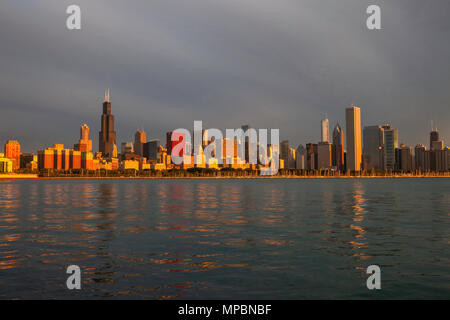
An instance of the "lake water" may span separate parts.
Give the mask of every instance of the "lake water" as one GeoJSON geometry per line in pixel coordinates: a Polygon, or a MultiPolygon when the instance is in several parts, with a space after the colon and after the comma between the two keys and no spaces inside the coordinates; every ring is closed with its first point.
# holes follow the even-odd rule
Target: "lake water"
{"type": "Polygon", "coordinates": [[[395,298],[450,299],[450,179],[284,179],[232,180],[220,179],[166,180],[53,180],[0,182],[0,299],[56,298],[69,299],[304,299],[388,299],[395,298]],[[82,270],[82,290],[68,290],[66,286],[66,267],[77,264],[82,270]],[[366,286],[366,267],[374,264],[381,267],[381,290],[368,290],[366,286]]]}

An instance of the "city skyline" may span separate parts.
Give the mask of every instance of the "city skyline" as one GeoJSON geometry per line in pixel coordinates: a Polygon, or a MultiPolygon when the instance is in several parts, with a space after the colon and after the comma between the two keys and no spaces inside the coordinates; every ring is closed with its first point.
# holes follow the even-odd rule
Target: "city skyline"
{"type": "MultiPolygon", "coordinates": [[[[110,86],[116,107],[115,117],[122,119],[117,127],[118,141],[128,141],[136,127],[141,127],[151,136],[163,140],[168,128],[186,127],[196,119],[201,119],[210,127],[239,127],[242,121],[257,127],[282,128],[280,140],[288,139],[296,145],[308,141],[316,141],[320,133],[316,125],[324,114],[328,114],[331,130],[337,122],[345,123],[340,109],[354,103],[363,109],[362,126],[390,123],[400,131],[399,142],[407,145],[428,144],[429,121],[436,120],[441,136],[450,137],[448,84],[449,72],[447,59],[450,54],[446,31],[448,2],[438,0],[433,7],[418,1],[383,3],[383,28],[378,33],[365,30],[363,13],[367,7],[366,1],[345,1],[345,5],[328,1],[314,1],[246,2],[245,6],[229,1],[212,5],[206,1],[196,0],[189,5],[171,6],[161,1],[152,2],[151,11],[147,2],[134,1],[126,5],[113,1],[92,3],[83,0],[78,3],[83,10],[83,31],[69,33],[61,23],[59,12],[65,12],[65,4],[45,1],[26,11],[16,2],[6,1],[0,13],[3,50],[0,54],[2,65],[0,104],[4,120],[0,124],[0,143],[4,144],[9,138],[23,141],[22,150],[31,151],[52,143],[56,131],[62,143],[72,144],[72,136],[61,129],[76,127],[97,116],[98,93],[110,86]],[[126,25],[115,25],[115,21],[130,17],[126,25]],[[108,7],[108,16],[102,15],[104,7],[108,7]],[[4,33],[13,28],[14,34],[4,33]]],[[[86,124],[96,133],[101,129],[98,121],[90,121],[86,124]]],[[[93,145],[98,145],[98,137],[93,135],[93,145]]]]}
{"type": "MultiPolygon", "coordinates": [[[[209,140],[209,132],[219,131],[221,139],[225,136],[217,129],[202,129],[202,121],[194,122],[194,131],[180,128],[167,130],[165,149],[159,140],[147,135],[145,130],[138,128],[134,135],[134,141],[121,142],[121,154],[118,153],[114,118],[110,93],[110,89],[106,89],[101,111],[101,130],[99,134],[98,151],[94,150],[88,124],[83,124],[80,128],[80,138],[73,148],[67,148],[63,143],[57,142],[37,150],[37,154],[22,152],[20,142],[13,140],[8,140],[4,147],[5,153],[0,155],[2,162],[2,171],[10,172],[22,169],[37,171],[51,169],[68,171],[83,169],[90,171],[99,169],[112,170],[124,169],[147,170],[168,170],[172,168],[184,169],[197,168],[221,169],[225,168],[259,170],[266,166],[255,156],[260,152],[255,141],[252,146],[248,139],[249,130],[254,130],[255,139],[260,139],[258,129],[246,124],[231,131],[240,130],[243,136],[226,135],[226,139],[218,141],[220,148],[226,145],[230,139],[234,139],[234,151],[228,149],[217,157],[217,152],[208,145],[217,139],[216,133],[212,133],[213,140],[209,140]],[[195,145],[195,132],[200,133],[202,142],[199,146],[195,145]],[[254,160],[250,161],[250,153],[255,155],[254,160]],[[243,155],[236,151],[242,147],[243,155]],[[179,155],[181,160],[173,161],[179,155]],[[190,137],[193,132],[194,144],[190,137]],[[177,144],[183,143],[182,150],[177,144]],[[174,155],[171,149],[178,150],[174,155]]],[[[268,129],[277,131],[275,141],[270,140],[269,144],[260,146],[266,151],[271,163],[276,163],[276,173],[278,169],[311,170],[322,170],[338,172],[361,172],[392,171],[411,172],[417,170],[435,172],[444,172],[450,169],[450,149],[440,135],[437,126],[432,121],[429,136],[429,148],[420,143],[409,146],[399,142],[399,130],[390,124],[367,126],[361,127],[361,109],[354,105],[345,108],[345,132],[337,122],[333,130],[333,140],[330,139],[329,120],[326,116],[320,122],[321,137],[318,142],[306,142],[291,146],[289,140],[279,141],[279,129],[268,129]],[[273,154],[273,148],[279,149],[279,154],[273,154]]]]}
{"type": "Polygon", "coordinates": [[[150,0],[48,0],[30,1],[2,0],[0,10],[0,300],[133,300],[156,301],[157,311],[171,318],[201,319],[246,318],[283,319],[298,313],[297,300],[421,300],[450,298],[449,222],[450,218],[450,0],[150,0]]]}
{"type": "MultiPolygon", "coordinates": [[[[115,147],[130,143],[134,149],[139,144],[138,139],[166,141],[168,132],[177,128],[166,129],[165,134],[161,137],[150,136],[143,126],[136,127],[135,131],[131,132],[128,138],[121,140],[116,139],[115,122],[115,118],[112,112],[112,105],[110,93],[110,89],[105,89],[105,93],[102,105],[102,110],[98,140],[92,139],[95,135],[90,136],[91,126],[87,125],[88,121],[82,121],[80,128],[80,139],[78,144],[75,144],[75,148],[84,142],[90,144],[86,148],[90,151],[95,151],[102,152],[105,156],[109,156],[109,152],[104,152],[104,150],[111,150],[115,147]],[[98,149],[93,149],[92,145],[98,145],[98,149]]],[[[326,115],[320,122],[320,127],[317,140],[303,141],[293,144],[289,138],[281,140],[290,142],[289,146],[297,147],[311,142],[316,143],[333,142],[330,133],[330,123],[336,123],[331,127],[342,131],[339,121],[330,121],[326,115]]],[[[363,154],[363,141],[365,129],[376,127],[392,127],[392,124],[388,121],[384,123],[371,125],[364,125],[361,120],[364,113],[355,105],[353,104],[345,109],[354,108],[358,109],[358,117],[359,121],[357,131],[361,132],[359,139],[359,144],[360,154],[363,154]]],[[[424,145],[430,150],[432,140],[439,141],[439,137],[443,137],[435,120],[431,120],[427,138],[430,143],[412,143],[411,145],[404,143],[400,143],[400,140],[397,127],[397,144],[407,145],[411,146],[424,145]]],[[[36,150],[28,150],[24,151],[23,145],[27,144],[13,138],[5,139],[4,144],[10,141],[19,141],[22,152],[35,152],[45,146],[41,144],[36,150]]],[[[58,140],[57,144],[68,145],[73,144],[73,138],[67,143],[58,140]]],[[[343,139],[344,151],[347,151],[347,144],[348,139],[343,139]]],[[[344,113],[344,125],[348,122],[346,113],[344,113]]],[[[141,151],[135,152],[141,156],[143,145],[140,145],[141,151]]],[[[236,129],[245,127],[249,128],[248,124],[244,126],[240,125],[236,129]]],[[[54,140],[47,146],[55,144],[54,140]]],[[[361,164],[365,161],[361,156],[361,164]]],[[[86,151],[85,148],[80,151],[86,151]]]]}

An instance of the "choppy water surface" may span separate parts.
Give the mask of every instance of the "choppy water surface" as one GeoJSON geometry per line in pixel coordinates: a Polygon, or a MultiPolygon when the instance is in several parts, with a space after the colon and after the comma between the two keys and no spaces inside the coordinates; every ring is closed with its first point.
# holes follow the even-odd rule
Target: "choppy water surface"
{"type": "Polygon", "coordinates": [[[450,298],[450,218],[450,179],[422,179],[248,180],[198,180],[59,180],[0,182],[0,298],[68,298],[222,299],[384,298],[450,298]],[[72,292],[66,288],[66,267],[73,264],[80,265],[82,272],[82,290],[72,292]],[[382,273],[382,290],[370,291],[366,288],[366,267],[373,264],[380,265],[382,273]]]}

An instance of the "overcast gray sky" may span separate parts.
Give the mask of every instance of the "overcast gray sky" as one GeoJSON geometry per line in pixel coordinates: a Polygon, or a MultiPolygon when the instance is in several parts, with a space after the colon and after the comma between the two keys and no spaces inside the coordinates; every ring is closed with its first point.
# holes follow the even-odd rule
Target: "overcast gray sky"
{"type": "Polygon", "coordinates": [[[97,150],[101,108],[105,88],[111,88],[112,111],[116,118],[117,142],[131,141],[137,127],[143,127],[150,138],[163,138],[166,131],[180,127],[192,129],[194,120],[203,120],[204,127],[235,128],[247,123],[256,128],[280,128],[280,139],[289,139],[292,146],[320,140],[320,120],[327,113],[332,128],[338,121],[344,128],[345,122],[344,108],[353,103],[361,107],[363,125],[390,123],[399,129],[400,141],[413,146],[417,143],[428,144],[430,120],[436,120],[443,139],[450,139],[450,1],[446,0],[370,0],[148,0],[144,1],[54,0],[1,0],[0,8],[0,141],[2,145],[9,139],[18,139],[24,151],[30,152],[59,142],[71,147],[79,137],[79,126],[84,123],[90,126],[92,139],[97,150]],[[379,4],[382,10],[382,31],[369,31],[366,27],[366,9],[369,4],[379,4]],[[82,8],[82,31],[66,30],[66,7],[75,3],[82,8]]]}

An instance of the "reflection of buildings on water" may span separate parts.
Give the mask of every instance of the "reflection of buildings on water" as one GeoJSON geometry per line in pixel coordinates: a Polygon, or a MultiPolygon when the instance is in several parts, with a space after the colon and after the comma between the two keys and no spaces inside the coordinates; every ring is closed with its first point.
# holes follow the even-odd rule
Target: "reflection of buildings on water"
{"type": "MultiPolygon", "coordinates": [[[[97,206],[98,210],[98,223],[96,227],[96,254],[100,263],[87,272],[95,283],[115,282],[115,276],[119,268],[110,249],[110,243],[116,238],[117,232],[117,216],[119,215],[118,208],[118,185],[115,183],[102,183],[98,185],[97,195],[98,193],[98,202],[97,206]]],[[[109,294],[109,292],[105,292],[105,294],[109,294]]]]}
{"type": "Polygon", "coordinates": [[[326,188],[324,203],[324,210],[326,222],[326,229],[321,232],[325,236],[324,240],[331,243],[327,245],[327,252],[333,252],[341,256],[352,256],[356,257],[358,261],[365,260],[371,257],[365,251],[368,245],[364,223],[367,212],[368,214],[367,205],[368,201],[363,183],[356,180],[352,184],[350,190],[335,188],[326,188]]]}
{"type": "Polygon", "coordinates": [[[354,256],[359,257],[359,259],[364,260],[370,257],[362,251],[368,244],[367,240],[365,236],[366,232],[363,226],[363,223],[365,216],[368,212],[365,207],[367,201],[365,197],[365,193],[362,185],[359,181],[355,181],[354,185],[353,196],[353,204],[352,208],[353,218],[352,218],[354,223],[350,224],[350,228],[354,233],[354,240],[349,242],[355,252],[354,256]]]}

